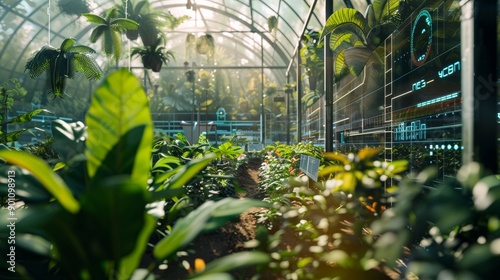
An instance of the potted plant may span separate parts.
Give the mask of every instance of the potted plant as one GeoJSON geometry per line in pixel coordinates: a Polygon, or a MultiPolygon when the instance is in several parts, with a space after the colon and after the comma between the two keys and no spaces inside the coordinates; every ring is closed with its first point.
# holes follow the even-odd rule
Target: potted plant
{"type": "Polygon", "coordinates": [[[150,69],[154,72],[160,72],[160,71],[164,63],[167,66],[171,59],[175,59],[173,51],[166,49],[165,44],[165,40],[164,36],[159,36],[155,42],[151,45],[138,47],[134,47],[131,51],[131,56],[140,56],[143,64],[146,69],[150,69]]]}
{"type": "Polygon", "coordinates": [[[47,88],[49,94],[53,94],[57,97],[63,97],[67,78],[73,79],[76,72],[81,72],[88,80],[99,80],[103,75],[102,70],[97,63],[94,58],[89,55],[95,53],[95,50],[87,46],[79,45],[75,45],[76,40],[72,38],[66,38],[58,49],[50,45],[43,46],[40,50],[33,53],[26,63],[25,70],[28,70],[30,78],[36,78],[44,72],[47,72],[47,88]]]}

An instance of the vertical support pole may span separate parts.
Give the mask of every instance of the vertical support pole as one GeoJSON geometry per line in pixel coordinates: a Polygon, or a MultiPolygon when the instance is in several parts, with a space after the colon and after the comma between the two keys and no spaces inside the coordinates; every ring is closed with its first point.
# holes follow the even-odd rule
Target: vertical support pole
{"type": "Polygon", "coordinates": [[[260,136],[261,140],[261,144],[265,144],[265,129],[266,129],[265,124],[265,120],[264,99],[264,60],[263,39],[263,34],[260,34],[261,40],[261,105],[261,112],[260,123],[261,131],[260,136]]]}
{"type": "MultiPolygon", "coordinates": [[[[333,78],[334,74],[333,69],[333,51],[329,48],[330,35],[328,35],[323,39],[325,40],[324,49],[324,83],[325,105],[325,151],[329,152],[333,151],[333,82],[334,84],[333,78]]],[[[325,6],[325,19],[328,19],[333,13],[333,1],[326,1],[325,6]]]]}
{"type": "MultiPolygon", "coordinates": [[[[286,113],[287,115],[286,120],[287,124],[286,137],[286,141],[287,145],[290,145],[290,97],[291,93],[286,89],[285,91],[286,105],[286,113]]],[[[287,84],[289,84],[290,78],[290,77],[288,74],[286,78],[287,80],[287,84]]]]}
{"type": "Polygon", "coordinates": [[[299,37],[298,49],[297,54],[297,76],[296,81],[297,81],[296,85],[297,95],[296,111],[297,117],[297,128],[296,130],[297,142],[301,142],[302,140],[302,118],[303,108],[302,104],[303,90],[301,77],[302,75],[302,70],[300,64],[301,63],[300,59],[300,50],[302,46],[301,42],[299,37]]]}
{"type": "Polygon", "coordinates": [[[497,115],[497,58],[497,36],[496,29],[498,1],[468,0],[461,2],[461,31],[462,81],[462,138],[464,149],[462,160],[464,164],[475,161],[481,163],[485,168],[494,173],[498,172],[497,115]]]}

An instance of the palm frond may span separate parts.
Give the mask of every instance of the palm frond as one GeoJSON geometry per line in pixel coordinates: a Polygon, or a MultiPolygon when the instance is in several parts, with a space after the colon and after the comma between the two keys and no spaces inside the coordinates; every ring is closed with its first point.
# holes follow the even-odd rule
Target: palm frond
{"type": "Polygon", "coordinates": [[[142,12],[149,12],[150,8],[149,2],[145,0],[141,1],[140,1],[135,5],[134,10],[135,13],[140,14],[142,12]]]}
{"type": "Polygon", "coordinates": [[[73,38],[68,38],[66,39],[61,43],[60,50],[65,51],[66,51],[72,47],[76,42],[77,41],[73,38]]]}
{"type": "Polygon", "coordinates": [[[109,34],[111,38],[113,51],[113,56],[116,62],[118,62],[121,56],[122,46],[121,40],[120,33],[116,32],[110,32],[109,34]]]}
{"type": "Polygon", "coordinates": [[[61,54],[55,58],[55,60],[54,64],[56,65],[55,74],[60,76],[64,76],[67,78],[73,79],[75,75],[75,69],[73,59],[73,53],[61,52],[61,54]]]}
{"type": "Polygon", "coordinates": [[[80,72],[89,80],[99,80],[103,75],[103,71],[92,57],[86,54],[82,53],[75,53],[74,56],[75,67],[76,71],[80,72]]]}
{"type": "Polygon", "coordinates": [[[68,50],[66,51],[72,52],[85,53],[89,53],[93,54],[97,52],[92,48],[87,46],[79,45],[75,45],[77,46],[73,46],[68,50]]]}
{"type": "Polygon", "coordinates": [[[107,25],[100,25],[93,29],[93,30],[90,36],[89,41],[92,43],[98,42],[96,41],[105,33],[107,29],[107,25]]]}
{"type": "Polygon", "coordinates": [[[47,45],[42,47],[39,51],[34,52],[28,60],[25,67],[25,70],[29,70],[29,76],[32,78],[36,78],[39,76],[50,67],[50,61],[54,59],[59,53],[57,49],[49,45],[47,45]]]}
{"type": "Polygon", "coordinates": [[[130,19],[122,18],[114,18],[116,19],[112,19],[109,24],[110,24],[111,27],[116,30],[138,30],[136,29],[140,26],[139,25],[137,22],[130,19]]]}
{"type": "Polygon", "coordinates": [[[107,20],[104,18],[98,15],[93,14],[89,13],[85,13],[81,15],[84,16],[90,24],[91,23],[92,23],[100,25],[105,25],[107,24],[107,20]]]}

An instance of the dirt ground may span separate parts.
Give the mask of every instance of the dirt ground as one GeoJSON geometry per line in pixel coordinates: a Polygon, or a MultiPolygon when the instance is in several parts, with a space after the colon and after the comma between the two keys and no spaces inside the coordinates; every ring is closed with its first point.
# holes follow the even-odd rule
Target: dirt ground
{"type": "MultiPolygon", "coordinates": [[[[223,227],[217,231],[199,236],[192,245],[184,249],[190,253],[190,254],[184,258],[193,268],[194,258],[201,258],[207,263],[218,258],[234,253],[248,250],[244,248],[244,243],[255,238],[256,220],[254,214],[260,209],[249,209],[241,215],[239,221],[233,222],[229,222],[223,227]]],[[[240,198],[248,197],[262,200],[263,194],[259,192],[258,185],[258,176],[261,163],[258,159],[251,158],[247,164],[241,166],[237,171],[238,183],[241,189],[245,190],[246,194],[239,194],[240,198]]],[[[157,279],[166,279],[171,280],[184,279],[188,276],[188,272],[178,264],[156,272],[157,279]]],[[[251,268],[245,270],[233,273],[236,279],[250,279],[254,274],[251,268]]]]}

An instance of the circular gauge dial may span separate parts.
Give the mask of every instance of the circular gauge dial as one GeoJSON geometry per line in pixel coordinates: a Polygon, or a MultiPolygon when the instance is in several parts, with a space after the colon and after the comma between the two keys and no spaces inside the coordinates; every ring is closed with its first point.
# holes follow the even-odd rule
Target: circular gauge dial
{"type": "Polygon", "coordinates": [[[411,50],[411,58],[414,65],[419,66],[425,63],[429,55],[431,49],[432,41],[432,21],[431,14],[426,10],[420,11],[415,20],[412,27],[410,40],[411,50]]]}

